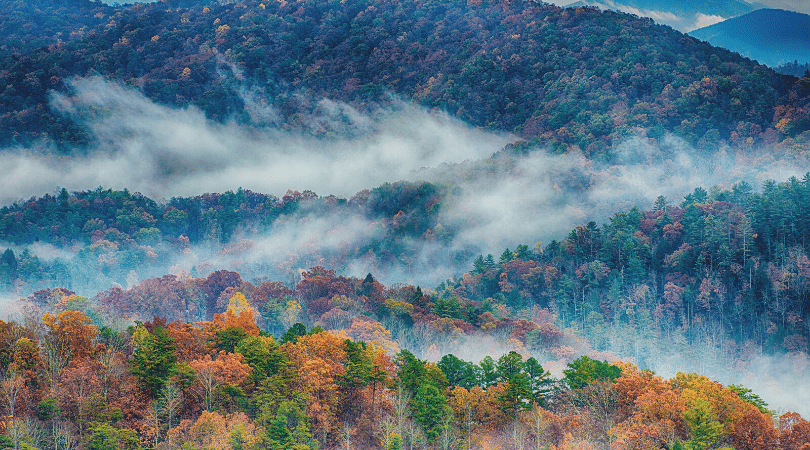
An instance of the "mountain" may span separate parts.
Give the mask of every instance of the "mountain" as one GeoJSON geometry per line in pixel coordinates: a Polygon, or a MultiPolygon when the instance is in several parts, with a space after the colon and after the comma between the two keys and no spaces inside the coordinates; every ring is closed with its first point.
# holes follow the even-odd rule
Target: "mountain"
{"type": "Polygon", "coordinates": [[[795,61],[804,62],[810,61],[810,36],[807,32],[810,27],[810,15],[776,9],[761,9],[732,19],[690,32],[690,35],[719,47],[723,47],[772,67],[795,61]]]}
{"type": "Polygon", "coordinates": [[[637,0],[581,0],[567,6],[572,7],[595,6],[605,10],[615,10],[651,18],[658,23],[670,26],[678,30],[686,32],[728,19],[748,13],[762,6],[738,0],[709,0],[705,1],[691,0],[678,1],[664,0],[641,1],[637,0]]]}
{"type": "Polygon", "coordinates": [[[712,149],[739,137],[757,142],[784,140],[777,109],[794,112],[787,137],[798,135],[810,127],[804,120],[807,94],[794,78],[782,76],[735,54],[632,15],[586,8],[566,9],[535,2],[466,1],[403,3],[394,1],[320,2],[302,0],[264,3],[250,1],[221,5],[137,4],[116,9],[116,17],[80,38],[5,57],[0,75],[0,143],[26,146],[43,138],[65,151],[99,144],[99,135],[84,124],[99,111],[53,100],[71,98],[73,77],[99,76],[135,87],[154,102],[175,107],[196,106],[212,120],[294,129],[310,126],[312,115],[323,98],[347,103],[364,111],[390,101],[392,94],[451,114],[475,126],[514,133],[524,139],[562,151],[578,147],[590,157],[610,158],[612,149],[636,129],[646,129],[656,139],[671,131],[696,147],[712,149]],[[259,98],[274,111],[270,115],[251,115],[250,97],[259,98]]]}

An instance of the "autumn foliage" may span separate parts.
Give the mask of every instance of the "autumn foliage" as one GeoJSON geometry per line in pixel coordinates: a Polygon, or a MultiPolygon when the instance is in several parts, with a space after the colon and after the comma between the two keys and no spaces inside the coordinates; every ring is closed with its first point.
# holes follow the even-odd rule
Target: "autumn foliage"
{"type": "MultiPolygon", "coordinates": [[[[215,315],[214,322],[168,323],[159,318],[117,332],[94,322],[80,311],[67,310],[42,316],[42,325],[48,336],[40,343],[24,336],[14,340],[8,330],[32,336],[27,325],[0,321],[0,352],[12,361],[3,372],[2,390],[3,409],[11,419],[4,434],[13,445],[55,449],[67,439],[79,448],[231,449],[237,442],[240,448],[306,449],[355,447],[388,449],[403,445],[421,445],[430,448],[566,448],[647,449],[665,445],[707,448],[726,445],[739,449],[800,449],[810,440],[810,424],[794,412],[776,418],[752,391],[736,386],[726,387],[699,374],[680,374],[668,380],[628,363],[601,361],[582,356],[568,363],[562,379],[554,380],[535,358],[512,351],[495,359],[487,357],[475,364],[447,354],[436,364],[420,359],[408,350],[398,350],[381,324],[365,318],[343,331],[308,330],[297,323],[280,338],[282,343],[257,329],[247,297],[234,293],[225,313],[215,315]],[[29,432],[30,426],[48,430],[35,439],[29,432]],[[223,350],[224,332],[232,342],[223,350]]],[[[534,330],[535,326],[520,325],[515,330],[534,330]]]]}

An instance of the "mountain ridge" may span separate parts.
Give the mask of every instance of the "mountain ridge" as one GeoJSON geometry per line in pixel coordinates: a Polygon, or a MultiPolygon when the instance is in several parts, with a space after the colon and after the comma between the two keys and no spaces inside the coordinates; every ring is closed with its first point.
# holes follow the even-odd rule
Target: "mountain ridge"
{"type": "Polygon", "coordinates": [[[771,67],[775,67],[796,61],[801,63],[810,62],[810,39],[806,32],[810,24],[810,15],[778,9],[760,9],[750,13],[707,27],[691,31],[690,35],[715,45],[737,52],[746,57],[757,60],[771,67]]]}
{"type": "Polygon", "coordinates": [[[666,0],[645,1],[631,0],[581,0],[568,5],[568,7],[595,6],[604,9],[610,9],[652,18],[658,23],[670,26],[680,31],[687,32],[708,21],[717,22],[742,15],[763,7],[764,5],[735,0],[721,0],[699,1],[691,0],[674,2],[666,0]]]}

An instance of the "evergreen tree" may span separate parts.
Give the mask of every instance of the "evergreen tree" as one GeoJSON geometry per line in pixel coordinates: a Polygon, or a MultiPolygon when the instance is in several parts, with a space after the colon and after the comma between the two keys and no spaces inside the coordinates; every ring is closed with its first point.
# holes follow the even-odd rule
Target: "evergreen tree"
{"type": "Polygon", "coordinates": [[[450,386],[460,386],[468,390],[480,384],[478,376],[479,369],[473,363],[462,360],[451,354],[448,354],[443,356],[437,365],[446,376],[450,386]]]}
{"type": "Polygon", "coordinates": [[[306,335],[306,327],[301,323],[295,323],[284,333],[279,341],[279,344],[283,344],[289,342],[294,344],[298,341],[298,337],[306,335]]]}
{"type": "Polygon", "coordinates": [[[532,398],[538,405],[545,406],[546,402],[546,397],[551,390],[551,386],[554,381],[551,377],[550,373],[544,369],[534,357],[529,357],[524,364],[524,370],[527,378],[528,388],[532,398]]]}
{"type": "Polygon", "coordinates": [[[163,326],[157,326],[141,340],[141,344],[134,353],[132,363],[132,371],[146,391],[154,398],[160,393],[165,383],[172,374],[176,361],[175,346],[174,341],[163,326]]]}
{"type": "Polygon", "coordinates": [[[440,389],[431,383],[424,383],[418,389],[413,399],[413,417],[414,421],[423,427],[426,435],[431,442],[440,434],[443,418],[449,413],[447,410],[447,399],[440,389]]]}
{"type": "Polygon", "coordinates": [[[604,361],[602,362],[594,360],[586,356],[582,356],[568,364],[569,368],[563,371],[565,380],[571,389],[578,389],[596,380],[603,380],[612,381],[618,378],[621,374],[621,370],[618,366],[612,365],[604,361]]]}

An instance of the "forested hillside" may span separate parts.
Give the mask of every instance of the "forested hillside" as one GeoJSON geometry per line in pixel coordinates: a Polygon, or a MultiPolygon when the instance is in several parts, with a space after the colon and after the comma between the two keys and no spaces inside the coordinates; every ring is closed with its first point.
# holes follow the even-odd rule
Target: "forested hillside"
{"type": "MultiPolygon", "coordinates": [[[[409,257],[430,256],[434,250],[446,260],[453,231],[436,222],[447,188],[429,183],[399,182],[360,192],[348,200],[332,196],[320,197],[312,191],[290,191],[281,198],[244,190],[186,198],[174,198],[162,206],[138,193],[99,189],[71,194],[67,190],[0,209],[0,240],[14,244],[19,251],[7,250],[0,271],[4,288],[23,295],[43,287],[104,289],[112,283],[133,284],[141,279],[166,274],[174,265],[203,275],[223,265],[241,270],[252,278],[273,277],[285,282],[298,276],[298,269],[317,265],[344,268],[354,260],[364,259],[381,270],[408,270],[409,257]],[[281,240],[271,245],[263,245],[267,239],[281,240]]],[[[472,250],[458,250],[461,264],[473,257],[472,250]]],[[[447,261],[434,261],[444,267],[447,261]]]]}
{"type": "MultiPolygon", "coordinates": [[[[636,208],[614,214],[606,224],[588,223],[549,243],[507,249],[499,256],[476,257],[471,272],[437,287],[436,296],[454,307],[440,315],[482,326],[466,314],[471,305],[519,311],[548,309],[562,327],[571,327],[592,339],[592,344],[601,351],[613,348],[604,333],[621,325],[634,332],[677,337],[687,343],[706,343],[710,335],[726,336],[747,349],[751,344],[769,351],[808,351],[810,333],[805,325],[810,284],[810,221],[806,213],[810,206],[810,176],[781,183],[766,182],[760,194],[743,181],[729,190],[699,188],[674,205],[661,196],[649,212],[636,208]]],[[[180,259],[205,244],[214,244],[237,271],[243,270],[249,281],[268,277],[292,288],[303,265],[344,268],[359,258],[384,271],[402,269],[423,253],[447,255],[429,247],[451,247],[460,228],[446,228],[437,220],[448,195],[446,188],[428,183],[397,183],[362,192],[348,200],[292,191],[281,199],[244,190],[189,198],[176,198],[162,206],[141,195],[102,189],[72,194],[64,191],[0,210],[0,238],[25,250],[6,250],[0,263],[3,287],[22,294],[56,286],[73,289],[117,283],[132,286],[152,271],[159,275],[189,267],[195,276],[206,275],[217,267],[216,259],[192,261],[180,259]],[[325,215],[339,215],[373,230],[354,242],[351,229],[341,225],[296,248],[289,247],[290,255],[251,257],[251,251],[282,222],[304,223],[325,215]],[[73,249],[59,257],[40,258],[35,249],[47,250],[46,244],[73,249]],[[339,244],[325,237],[342,232],[339,244]]],[[[142,321],[154,316],[189,319],[153,305],[146,313],[124,301],[116,308],[133,311],[142,321]]],[[[211,319],[213,297],[206,308],[193,307],[192,319],[211,319]]],[[[735,357],[724,338],[715,338],[719,357],[735,357]]],[[[462,262],[472,259],[473,247],[453,253],[462,262]]],[[[314,323],[327,311],[316,308],[308,323],[314,323]]],[[[298,299],[306,312],[311,299],[298,299]]],[[[265,319],[270,323],[277,311],[271,310],[265,319]]]]}
{"type": "MultiPolygon", "coordinates": [[[[51,296],[59,302],[40,317],[31,309],[23,322],[0,322],[0,370],[4,415],[1,448],[181,449],[460,448],[653,448],[657,447],[690,448],[729,444],[737,449],[805,449],[810,438],[810,424],[795,413],[785,413],[778,417],[759,396],[743,386],[724,386],[696,373],[680,374],[667,381],[630,363],[601,361],[584,356],[568,362],[557,380],[534,359],[513,351],[475,363],[447,354],[435,363],[418,358],[410,351],[396,349],[379,323],[362,314],[352,319],[350,329],[330,332],[296,323],[276,338],[258,330],[252,309],[241,292],[236,290],[210,321],[189,323],[156,319],[122,329],[114,317],[103,315],[85,299],[63,291],[51,296]]],[[[386,291],[366,280],[349,295],[334,295],[329,302],[342,312],[351,311],[353,301],[375,302],[380,294],[392,294],[404,300],[385,299],[387,311],[407,314],[405,298],[421,303],[418,292],[395,289],[386,291]]],[[[306,275],[298,289],[315,293],[326,273],[315,271],[306,275]]],[[[553,340],[560,331],[547,324],[541,334],[553,340]]],[[[506,324],[502,332],[519,332],[524,323],[506,324]]],[[[499,326],[489,323],[481,328],[490,334],[499,326]]],[[[332,288],[345,289],[349,284],[339,281],[332,288]]]]}
{"type": "MultiPolygon", "coordinates": [[[[306,129],[313,125],[308,119],[322,98],[346,101],[361,108],[384,102],[391,93],[445,111],[478,126],[514,132],[526,139],[562,149],[577,146],[591,157],[609,158],[614,144],[622,141],[634,127],[645,127],[657,139],[668,130],[704,148],[715,148],[724,142],[757,144],[793,140],[804,150],[807,126],[807,83],[776,73],[728,51],[715,48],[646,19],[592,8],[563,9],[535,2],[321,2],[305,0],[286,2],[175,5],[163,2],[99,11],[94,15],[107,21],[103,26],[83,28],[83,36],[5,57],[0,75],[0,136],[5,144],[26,144],[42,136],[54,141],[65,151],[76,145],[93,145],[95,137],[74,117],[49,105],[50,91],[71,91],[66,83],[74,76],[100,75],[139,87],[148,97],[160,103],[179,106],[195,105],[220,122],[233,119],[256,125],[306,129]],[[269,104],[275,113],[262,114],[269,104]]],[[[60,23],[47,22],[41,35],[61,33],[60,23]]],[[[327,136],[333,129],[314,128],[327,136]]],[[[10,36],[22,40],[22,30],[10,36]]]]}

